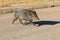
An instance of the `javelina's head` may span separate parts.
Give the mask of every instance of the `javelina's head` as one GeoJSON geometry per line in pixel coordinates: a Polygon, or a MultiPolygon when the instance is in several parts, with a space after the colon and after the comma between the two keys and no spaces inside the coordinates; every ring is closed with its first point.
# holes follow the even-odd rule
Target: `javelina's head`
{"type": "Polygon", "coordinates": [[[32,19],[39,20],[39,18],[36,12],[37,11],[31,11],[33,12],[32,15],[32,19]]]}

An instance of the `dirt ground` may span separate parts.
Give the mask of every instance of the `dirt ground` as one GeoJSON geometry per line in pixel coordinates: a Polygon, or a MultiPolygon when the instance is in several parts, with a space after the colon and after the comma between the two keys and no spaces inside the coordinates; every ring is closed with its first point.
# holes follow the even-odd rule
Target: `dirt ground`
{"type": "Polygon", "coordinates": [[[19,24],[18,20],[13,24],[11,24],[11,23],[13,19],[13,14],[11,13],[12,14],[8,14],[0,15],[0,40],[60,40],[60,7],[54,7],[56,8],[52,8],[38,9],[36,10],[37,14],[40,19],[40,20],[36,22],[35,21],[36,25],[40,25],[37,27],[30,24],[25,26],[24,26],[21,24],[19,24]]]}

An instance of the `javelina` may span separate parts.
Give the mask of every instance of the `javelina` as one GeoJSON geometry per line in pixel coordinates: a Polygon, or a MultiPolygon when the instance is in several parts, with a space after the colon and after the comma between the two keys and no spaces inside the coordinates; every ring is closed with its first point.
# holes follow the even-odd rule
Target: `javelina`
{"type": "Polygon", "coordinates": [[[38,16],[37,15],[35,10],[25,9],[21,9],[23,10],[16,11],[14,17],[15,17],[13,21],[12,20],[12,24],[18,19],[20,20],[18,21],[22,24],[26,24],[27,22],[28,20],[30,24],[31,22],[32,24],[33,20],[39,20],[38,16]],[[25,20],[26,22],[24,23],[21,21],[25,20]]]}

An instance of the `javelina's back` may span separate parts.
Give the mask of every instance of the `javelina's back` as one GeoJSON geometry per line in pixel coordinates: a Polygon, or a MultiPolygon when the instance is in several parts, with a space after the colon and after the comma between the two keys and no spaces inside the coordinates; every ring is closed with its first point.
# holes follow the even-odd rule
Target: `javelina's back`
{"type": "Polygon", "coordinates": [[[25,9],[18,11],[15,13],[16,17],[18,17],[22,19],[26,19],[26,20],[30,19],[34,20],[35,19],[39,20],[38,15],[37,17],[36,11],[28,9],[25,9]]]}

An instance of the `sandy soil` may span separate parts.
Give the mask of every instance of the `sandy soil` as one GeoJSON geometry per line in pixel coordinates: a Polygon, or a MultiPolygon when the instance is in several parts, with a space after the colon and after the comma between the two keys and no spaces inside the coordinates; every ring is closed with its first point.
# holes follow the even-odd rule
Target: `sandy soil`
{"type": "Polygon", "coordinates": [[[15,24],[11,24],[11,23],[13,19],[13,14],[8,14],[0,15],[0,40],[60,40],[60,21],[59,23],[60,19],[60,7],[56,7],[54,8],[39,9],[37,10],[36,11],[40,19],[38,22],[35,23],[39,25],[39,27],[34,26],[30,24],[25,26],[24,27],[21,23],[20,25],[18,21],[15,22],[15,24]]]}

